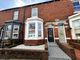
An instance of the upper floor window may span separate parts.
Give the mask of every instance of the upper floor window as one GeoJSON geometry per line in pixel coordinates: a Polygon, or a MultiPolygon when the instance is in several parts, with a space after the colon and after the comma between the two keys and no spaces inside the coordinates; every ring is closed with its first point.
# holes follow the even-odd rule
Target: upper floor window
{"type": "Polygon", "coordinates": [[[34,16],[38,16],[38,8],[32,8],[32,18],[34,16]]]}
{"type": "Polygon", "coordinates": [[[14,11],[13,18],[13,20],[18,20],[19,11],[14,11]]]}

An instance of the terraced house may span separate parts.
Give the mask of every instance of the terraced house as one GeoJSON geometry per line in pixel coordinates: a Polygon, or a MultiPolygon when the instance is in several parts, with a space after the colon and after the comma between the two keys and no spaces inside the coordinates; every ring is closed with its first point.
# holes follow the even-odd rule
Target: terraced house
{"type": "Polygon", "coordinates": [[[43,44],[43,40],[44,41],[48,39],[51,42],[55,42],[55,40],[59,39],[59,35],[61,38],[60,38],[62,43],[67,43],[67,40],[70,39],[71,39],[71,35],[69,30],[68,29],[69,25],[68,24],[68,16],[72,15],[73,13],[73,6],[71,2],[72,1],[66,1],[68,0],[64,1],[65,0],[59,1],[54,0],[56,1],[51,0],[53,1],[41,2],[43,3],[34,4],[22,7],[17,8],[13,8],[0,11],[0,25],[2,29],[1,32],[1,39],[3,40],[10,39],[20,41],[25,44],[32,45],[34,45],[43,44]],[[5,28],[2,28],[3,27],[5,28]]]}
{"type": "MultiPolygon", "coordinates": [[[[32,46],[41,45],[45,43],[46,42],[57,42],[55,41],[59,40],[59,42],[63,44],[68,44],[66,43],[70,40],[72,41],[74,39],[71,30],[72,32],[69,22],[70,24],[68,17],[74,14],[73,12],[74,12],[73,2],[70,0],[49,0],[51,1],[47,1],[34,4],[28,5],[26,6],[13,8],[7,9],[0,11],[0,36],[1,44],[2,42],[5,46],[8,45],[6,46],[13,44],[22,44],[32,46]]],[[[78,36],[80,36],[79,34],[78,36]]]]}

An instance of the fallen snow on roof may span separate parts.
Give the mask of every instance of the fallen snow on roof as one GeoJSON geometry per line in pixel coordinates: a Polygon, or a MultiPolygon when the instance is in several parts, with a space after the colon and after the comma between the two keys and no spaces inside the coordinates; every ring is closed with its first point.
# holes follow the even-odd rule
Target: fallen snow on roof
{"type": "Polygon", "coordinates": [[[45,44],[36,46],[29,46],[22,44],[15,47],[10,48],[13,49],[22,49],[33,50],[45,50],[45,44]]]}

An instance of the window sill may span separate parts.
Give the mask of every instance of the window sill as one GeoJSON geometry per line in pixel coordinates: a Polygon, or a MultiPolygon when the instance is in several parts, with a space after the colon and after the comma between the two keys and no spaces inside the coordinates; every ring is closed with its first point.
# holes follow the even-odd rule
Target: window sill
{"type": "Polygon", "coordinates": [[[26,39],[24,40],[36,40],[45,39],[43,38],[28,38],[26,39]]]}

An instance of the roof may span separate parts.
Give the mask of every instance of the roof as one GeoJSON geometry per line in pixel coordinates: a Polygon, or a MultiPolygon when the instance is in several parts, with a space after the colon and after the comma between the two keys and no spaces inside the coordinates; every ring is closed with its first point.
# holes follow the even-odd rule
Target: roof
{"type": "Polygon", "coordinates": [[[27,7],[37,5],[49,3],[54,1],[52,0],[50,1],[48,1],[39,3],[28,5],[20,7],[11,8],[2,10],[0,12],[3,11],[11,10],[16,9],[27,7]]]}

